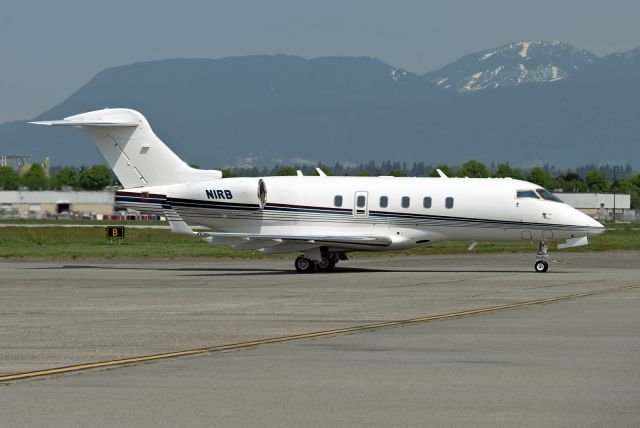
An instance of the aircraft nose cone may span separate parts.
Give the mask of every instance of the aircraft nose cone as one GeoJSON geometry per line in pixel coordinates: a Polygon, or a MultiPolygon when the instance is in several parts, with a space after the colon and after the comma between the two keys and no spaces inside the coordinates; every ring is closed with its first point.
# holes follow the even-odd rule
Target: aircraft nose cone
{"type": "Polygon", "coordinates": [[[599,222],[591,217],[585,214],[584,215],[586,218],[586,222],[588,229],[589,236],[590,235],[597,235],[602,233],[605,231],[605,227],[599,222]]]}

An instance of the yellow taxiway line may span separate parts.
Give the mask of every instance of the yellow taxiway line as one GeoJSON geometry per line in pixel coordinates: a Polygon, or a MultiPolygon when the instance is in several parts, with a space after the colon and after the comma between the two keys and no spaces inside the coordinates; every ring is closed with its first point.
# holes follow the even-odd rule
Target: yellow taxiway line
{"type": "Polygon", "coordinates": [[[5,382],[67,373],[105,367],[121,366],[143,362],[147,362],[179,357],[247,348],[262,345],[286,342],[305,339],[346,334],[356,332],[386,328],[432,321],[450,319],[504,310],[557,302],[567,300],[626,290],[640,288],[640,283],[626,286],[547,298],[455,312],[444,314],[428,316],[349,327],[272,338],[252,341],[173,352],[75,365],[0,376],[0,382],[5,382]]]}

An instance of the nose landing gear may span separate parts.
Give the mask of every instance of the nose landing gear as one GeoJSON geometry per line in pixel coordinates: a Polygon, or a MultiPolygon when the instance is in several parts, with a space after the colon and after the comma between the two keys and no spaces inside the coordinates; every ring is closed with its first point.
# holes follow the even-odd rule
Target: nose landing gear
{"type": "Polygon", "coordinates": [[[540,241],[538,250],[536,254],[536,260],[534,266],[534,270],[539,273],[547,272],[548,268],[548,262],[549,258],[548,249],[548,245],[544,241],[540,241]]]}

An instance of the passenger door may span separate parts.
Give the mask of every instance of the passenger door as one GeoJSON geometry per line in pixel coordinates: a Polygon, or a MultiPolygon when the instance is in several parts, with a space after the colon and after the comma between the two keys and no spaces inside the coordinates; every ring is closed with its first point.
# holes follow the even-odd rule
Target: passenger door
{"type": "Polygon", "coordinates": [[[356,217],[361,217],[365,218],[368,217],[368,192],[364,191],[357,191],[354,196],[353,215],[356,217]]]}

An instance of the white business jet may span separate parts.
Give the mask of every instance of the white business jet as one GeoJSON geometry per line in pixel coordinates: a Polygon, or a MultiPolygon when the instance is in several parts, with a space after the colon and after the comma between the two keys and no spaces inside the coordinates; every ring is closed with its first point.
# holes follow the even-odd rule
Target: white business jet
{"type": "Polygon", "coordinates": [[[449,178],[440,171],[440,178],[348,177],[327,176],[319,169],[319,176],[264,177],[223,178],[221,171],[194,169],[184,162],[156,136],[143,115],[131,109],[106,109],[77,115],[54,121],[32,122],[41,125],[71,126],[89,133],[124,188],[116,193],[116,204],[145,212],[166,216],[173,232],[203,237],[207,242],[269,253],[303,252],[294,262],[297,272],[331,271],[339,260],[345,260],[349,251],[381,251],[406,249],[444,241],[471,241],[470,250],[479,242],[493,241],[510,242],[530,241],[539,243],[534,266],[536,272],[546,272],[548,268],[548,241],[565,240],[558,248],[568,248],[588,244],[588,236],[603,233],[604,227],[592,218],[564,203],[549,191],[534,183],[506,178],[449,178]],[[220,232],[195,233],[187,224],[199,224],[220,232]]]}

